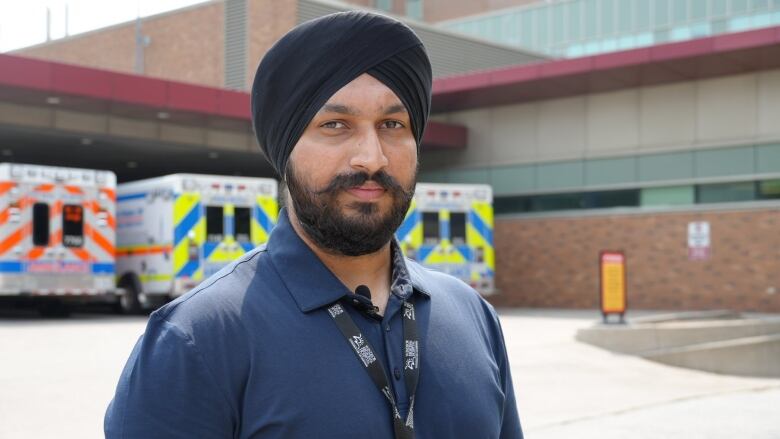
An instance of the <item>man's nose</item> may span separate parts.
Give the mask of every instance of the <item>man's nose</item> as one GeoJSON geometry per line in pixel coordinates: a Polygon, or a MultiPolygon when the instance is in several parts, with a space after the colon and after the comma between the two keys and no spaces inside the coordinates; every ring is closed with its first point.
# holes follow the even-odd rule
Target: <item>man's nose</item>
{"type": "Polygon", "coordinates": [[[388,165],[388,160],[384,153],[384,149],[375,127],[370,129],[365,129],[357,138],[354,146],[355,150],[351,158],[350,163],[351,167],[365,172],[371,175],[384,168],[388,165]]]}

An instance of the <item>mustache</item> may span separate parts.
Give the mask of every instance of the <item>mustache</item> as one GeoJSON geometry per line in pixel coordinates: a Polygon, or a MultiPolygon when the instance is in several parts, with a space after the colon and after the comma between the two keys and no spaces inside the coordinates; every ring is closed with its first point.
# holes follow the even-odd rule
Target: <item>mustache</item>
{"type": "MultiPolygon", "coordinates": [[[[366,181],[372,181],[376,183],[384,189],[392,193],[398,193],[408,195],[406,190],[398,183],[396,179],[389,175],[384,170],[380,170],[371,175],[365,172],[342,174],[336,175],[326,187],[316,192],[319,195],[335,192],[341,190],[347,190],[351,188],[363,185],[366,181]]],[[[414,189],[412,188],[412,194],[414,189]]]]}

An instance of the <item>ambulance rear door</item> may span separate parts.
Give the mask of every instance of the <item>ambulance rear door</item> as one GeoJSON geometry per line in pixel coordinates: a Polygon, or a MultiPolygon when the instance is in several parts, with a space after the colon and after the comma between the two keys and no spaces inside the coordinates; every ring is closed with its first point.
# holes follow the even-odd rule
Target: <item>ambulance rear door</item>
{"type": "Polygon", "coordinates": [[[57,168],[29,167],[38,173],[37,178],[23,182],[23,190],[27,195],[24,221],[30,226],[29,239],[25,240],[22,251],[27,273],[24,282],[24,289],[40,295],[50,295],[83,294],[91,285],[90,267],[91,255],[86,248],[85,223],[85,207],[87,200],[83,191],[79,186],[65,184],[69,171],[57,168]]]}

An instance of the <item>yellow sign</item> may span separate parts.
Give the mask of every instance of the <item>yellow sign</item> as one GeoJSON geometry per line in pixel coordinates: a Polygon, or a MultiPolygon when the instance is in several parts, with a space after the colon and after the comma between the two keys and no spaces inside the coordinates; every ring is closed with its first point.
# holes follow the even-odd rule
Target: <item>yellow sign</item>
{"type": "Polygon", "coordinates": [[[624,314],[626,309],[626,288],[625,265],[625,255],[621,252],[602,252],[600,256],[601,302],[601,306],[602,314],[606,315],[611,313],[624,314]]]}

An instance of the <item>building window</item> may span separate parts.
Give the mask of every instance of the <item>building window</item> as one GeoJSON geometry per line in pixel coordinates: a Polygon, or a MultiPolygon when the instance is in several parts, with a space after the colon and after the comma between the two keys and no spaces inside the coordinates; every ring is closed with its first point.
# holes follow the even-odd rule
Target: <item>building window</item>
{"type": "Polygon", "coordinates": [[[756,200],[756,185],[754,181],[749,182],[739,182],[701,185],[697,186],[697,190],[696,203],[702,203],[738,202],[756,200]]]}
{"type": "Polygon", "coordinates": [[[530,211],[530,197],[526,196],[510,196],[506,197],[496,197],[494,201],[494,211],[496,214],[517,213],[522,213],[530,211]]]}
{"type": "Polygon", "coordinates": [[[376,0],[375,3],[375,8],[381,10],[389,12],[392,10],[392,0],[376,0]]]}
{"type": "Polygon", "coordinates": [[[760,181],[758,187],[758,194],[760,199],[780,199],[780,179],[775,180],[770,180],[760,181]]]}
{"type": "Polygon", "coordinates": [[[423,20],[423,0],[406,0],[406,16],[418,20],[423,20]]]}
{"type": "Polygon", "coordinates": [[[640,200],[640,205],[645,206],[660,206],[683,205],[691,205],[695,203],[695,187],[691,185],[689,186],[679,186],[669,187],[647,188],[641,189],[640,200]]]}
{"type": "Polygon", "coordinates": [[[547,211],[572,210],[580,209],[584,207],[584,194],[580,193],[566,193],[560,194],[542,195],[531,197],[530,204],[530,211],[536,212],[547,211]]]}
{"type": "Polygon", "coordinates": [[[583,206],[586,208],[602,208],[625,207],[639,206],[639,190],[635,189],[630,189],[628,190],[604,191],[587,193],[584,198],[584,202],[583,206]]]}
{"type": "Polygon", "coordinates": [[[698,204],[751,201],[756,200],[780,200],[780,179],[770,180],[678,186],[602,191],[535,195],[507,196],[496,197],[494,201],[494,213],[501,214],[560,211],[568,210],[597,209],[624,207],[653,206],[690,206],[698,204]]]}

